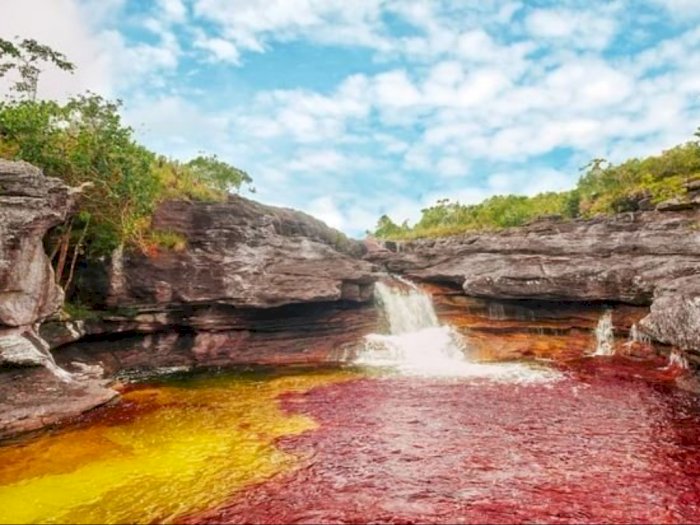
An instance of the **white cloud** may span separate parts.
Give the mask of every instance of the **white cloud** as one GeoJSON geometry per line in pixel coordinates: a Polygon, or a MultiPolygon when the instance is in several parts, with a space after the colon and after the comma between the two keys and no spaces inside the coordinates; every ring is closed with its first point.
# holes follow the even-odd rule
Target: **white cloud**
{"type": "Polygon", "coordinates": [[[216,25],[220,33],[219,37],[228,40],[238,51],[263,52],[271,43],[302,38],[326,44],[364,46],[376,49],[387,49],[389,45],[382,33],[381,0],[358,0],[351,2],[340,0],[307,0],[301,1],[279,0],[252,0],[232,6],[228,0],[194,0],[193,11],[198,17],[216,25]]]}
{"type": "Polygon", "coordinates": [[[3,14],[0,18],[0,36],[7,37],[33,38],[65,54],[77,66],[73,75],[48,67],[40,79],[39,92],[40,97],[61,99],[88,90],[110,97],[117,95],[121,91],[135,85],[143,86],[151,82],[162,82],[162,74],[178,67],[181,49],[173,33],[158,25],[159,42],[155,44],[138,43],[133,45],[117,30],[106,27],[115,22],[124,6],[125,0],[106,0],[98,2],[94,0],[53,0],[49,2],[41,0],[3,0],[3,14]]]}
{"type": "Polygon", "coordinates": [[[525,22],[527,29],[534,38],[551,39],[560,42],[564,41],[573,47],[600,49],[605,48],[610,42],[615,33],[617,26],[615,19],[611,14],[602,9],[586,10],[578,10],[558,8],[552,9],[536,9],[528,15],[525,22]]]}
{"type": "Polygon", "coordinates": [[[316,151],[301,151],[298,156],[291,160],[288,166],[289,171],[314,172],[329,172],[338,171],[344,168],[347,164],[347,159],[336,151],[332,150],[320,150],[316,151]]]}
{"type": "Polygon", "coordinates": [[[214,60],[231,63],[231,64],[240,65],[240,53],[237,47],[229,41],[218,37],[210,38],[205,35],[199,35],[194,42],[195,47],[208,51],[210,53],[214,60]]]}
{"type": "Polygon", "coordinates": [[[308,207],[308,212],[323,221],[330,226],[339,229],[347,227],[346,220],[332,197],[328,196],[323,196],[311,201],[308,207]]]}
{"type": "Polygon", "coordinates": [[[168,21],[177,22],[185,22],[187,15],[187,9],[182,0],[157,0],[158,5],[163,15],[168,21]]]}
{"type": "Polygon", "coordinates": [[[700,15],[700,3],[696,0],[650,0],[654,3],[668,10],[673,16],[682,17],[700,15]]]}
{"type": "Polygon", "coordinates": [[[467,163],[462,159],[455,157],[446,157],[441,159],[440,159],[436,167],[436,175],[446,177],[462,177],[466,175],[469,168],[467,163]]]}
{"type": "MultiPolygon", "coordinates": [[[[39,86],[40,96],[51,98],[63,98],[67,95],[89,89],[99,93],[108,94],[112,92],[112,77],[110,67],[111,60],[107,49],[99,35],[95,33],[85,21],[86,12],[76,0],[54,0],[47,2],[40,0],[3,0],[0,21],[0,36],[7,38],[34,38],[62,52],[78,67],[73,75],[48,67],[41,77],[39,86]]],[[[98,9],[90,12],[93,16],[99,19],[110,14],[119,7],[118,3],[105,1],[98,9]]]]}
{"type": "Polygon", "coordinates": [[[399,108],[416,105],[420,102],[420,94],[408,77],[404,71],[392,71],[379,74],[374,80],[374,88],[378,102],[382,107],[395,108],[399,108]]]}

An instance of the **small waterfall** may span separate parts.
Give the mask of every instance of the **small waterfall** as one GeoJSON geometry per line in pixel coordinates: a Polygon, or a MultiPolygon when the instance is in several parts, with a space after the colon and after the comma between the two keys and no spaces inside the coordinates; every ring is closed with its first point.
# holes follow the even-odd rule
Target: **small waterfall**
{"type": "Polygon", "coordinates": [[[390,327],[390,334],[395,335],[415,332],[424,329],[438,327],[439,323],[430,296],[421,290],[414,284],[402,278],[395,277],[398,286],[390,286],[383,282],[378,282],[375,286],[375,296],[382,307],[388,319],[390,327]]]}
{"type": "Polygon", "coordinates": [[[600,356],[609,356],[614,355],[614,329],[611,310],[606,310],[599,320],[595,330],[596,340],[596,348],[593,355],[600,356]]]}
{"type": "Polygon", "coordinates": [[[506,318],[505,307],[501,304],[496,304],[490,303],[488,307],[488,316],[489,320],[505,320],[506,318]]]}
{"type": "Polygon", "coordinates": [[[457,332],[450,326],[439,324],[430,296],[414,284],[396,276],[393,283],[379,282],[375,284],[375,298],[385,314],[389,325],[389,334],[371,334],[366,336],[364,347],[356,360],[356,364],[397,368],[401,371],[435,375],[449,375],[467,363],[464,353],[465,349],[457,332]]]}
{"type": "Polygon", "coordinates": [[[647,344],[651,344],[651,338],[640,330],[639,330],[636,323],[631,326],[627,344],[629,345],[635,343],[647,344]]]}
{"type": "Polygon", "coordinates": [[[402,374],[428,376],[480,377],[511,382],[532,382],[547,381],[560,377],[555,371],[538,369],[519,363],[474,363],[467,358],[468,350],[461,336],[453,327],[439,323],[430,295],[411,282],[397,276],[375,284],[375,300],[382,309],[388,322],[389,334],[370,334],[365,337],[363,346],[346,359],[358,365],[391,369],[402,374]]]}
{"type": "Polygon", "coordinates": [[[669,355],[669,360],[666,369],[670,369],[689,370],[690,366],[686,357],[678,350],[674,348],[669,355]]]}

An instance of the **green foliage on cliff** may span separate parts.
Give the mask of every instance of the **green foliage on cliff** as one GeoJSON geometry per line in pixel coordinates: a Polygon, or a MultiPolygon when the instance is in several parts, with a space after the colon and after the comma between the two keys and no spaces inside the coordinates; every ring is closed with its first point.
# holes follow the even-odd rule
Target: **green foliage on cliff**
{"type": "Polygon", "coordinates": [[[123,122],[120,115],[121,102],[108,100],[91,93],[74,97],[63,103],[47,100],[35,100],[42,65],[50,64],[66,71],[73,71],[73,66],[64,55],[32,40],[23,40],[15,43],[0,39],[0,77],[13,71],[18,79],[5,100],[0,102],[0,157],[12,160],[24,160],[41,168],[46,175],[62,179],[71,186],[80,188],[79,213],[54,231],[47,241],[56,270],[57,281],[67,287],[71,282],[76,262],[85,257],[106,255],[119,246],[136,248],[149,253],[159,248],[179,249],[184,246],[185,238],[172,232],[158,232],[151,229],[151,217],[158,203],[166,199],[225,200],[229,191],[236,191],[253,181],[249,175],[211,155],[201,155],[188,162],[175,161],[156,154],[137,142],[133,129],[123,122]]]}
{"type": "Polygon", "coordinates": [[[48,101],[16,101],[0,102],[0,157],[16,160],[25,160],[43,169],[46,175],[60,178],[72,186],[83,186],[80,208],[84,217],[92,218],[87,243],[97,252],[106,253],[120,244],[142,246],[149,243],[150,216],[158,202],[168,198],[184,198],[200,200],[223,200],[229,190],[236,190],[252,180],[247,174],[213,157],[199,157],[184,164],[155,154],[136,142],[133,130],[122,122],[119,112],[120,104],[92,94],[72,98],[64,104],[48,101]]]}
{"type": "Polygon", "coordinates": [[[570,191],[542,193],[531,197],[512,195],[500,195],[489,198],[479,204],[467,205],[445,199],[439,201],[433,206],[423,209],[421,219],[413,227],[406,224],[398,225],[385,215],[380,218],[373,235],[379,238],[392,239],[406,239],[443,236],[472,231],[487,231],[522,225],[547,215],[557,215],[564,218],[589,217],[638,210],[643,203],[650,206],[671,198],[683,198],[686,194],[685,183],[700,178],[700,141],[691,141],[666,151],[659,155],[641,159],[632,159],[618,165],[613,165],[602,159],[595,159],[586,167],[576,187],[570,191]]]}

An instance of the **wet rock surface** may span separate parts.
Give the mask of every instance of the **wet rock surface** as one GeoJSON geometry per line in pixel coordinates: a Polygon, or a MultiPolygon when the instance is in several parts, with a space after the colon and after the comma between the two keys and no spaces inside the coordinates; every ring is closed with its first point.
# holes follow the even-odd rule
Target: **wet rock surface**
{"type": "Polygon", "coordinates": [[[81,369],[77,370],[70,381],[61,380],[43,366],[27,369],[7,369],[0,372],[0,440],[21,433],[40,429],[60,422],[108,402],[118,395],[117,391],[109,387],[109,382],[100,378],[100,370],[93,370],[86,373],[81,369]]]}

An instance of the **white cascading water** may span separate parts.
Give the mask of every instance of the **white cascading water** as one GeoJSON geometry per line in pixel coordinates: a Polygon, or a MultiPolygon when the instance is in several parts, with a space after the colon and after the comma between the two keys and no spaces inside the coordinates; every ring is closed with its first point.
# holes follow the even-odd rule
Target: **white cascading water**
{"type": "Polygon", "coordinates": [[[606,310],[599,320],[595,331],[596,339],[596,348],[593,355],[600,356],[611,356],[615,354],[614,345],[614,328],[612,318],[612,313],[610,310],[606,310]]]}
{"type": "Polygon", "coordinates": [[[669,360],[666,369],[670,369],[674,368],[682,370],[689,370],[690,366],[688,360],[683,355],[680,351],[674,348],[669,355],[669,360]]]}
{"type": "Polygon", "coordinates": [[[651,338],[640,330],[635,322],[631,327],[628,339],[628,344],[636,343],[647,344],[651,344],[651,338]]]}
{"type": "Polygon", "coordinates": [[[365,337],[364,345],[354,357],[353,363],[364,366],[388,368],[403,374],[427,376],[482,377],[498,380],[518,382],[533,382],[553,379],[560,376],[556,372],[527,366],[519,363],[498,363],[488,364],[471,362],[467,358],[463,338],[453,327],[439,323],[430,295],[411,282],[399,277],[393,277],[385,282],[378,282],[375,286],[375,299],[385,314],[389,325],[389,334],[370,334],[365,337]]]}

